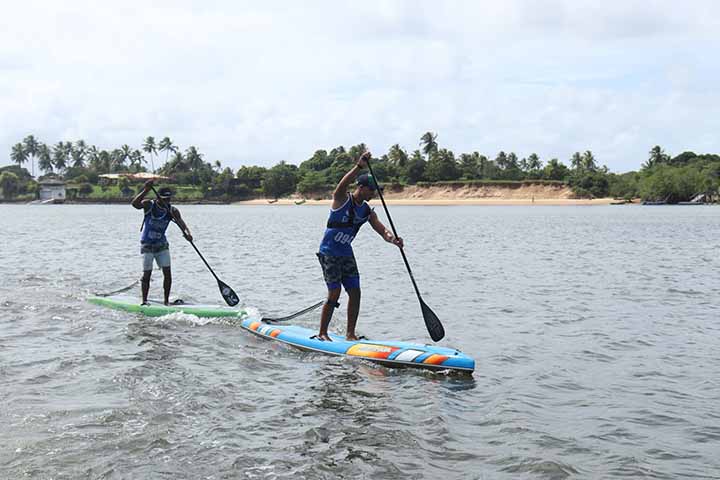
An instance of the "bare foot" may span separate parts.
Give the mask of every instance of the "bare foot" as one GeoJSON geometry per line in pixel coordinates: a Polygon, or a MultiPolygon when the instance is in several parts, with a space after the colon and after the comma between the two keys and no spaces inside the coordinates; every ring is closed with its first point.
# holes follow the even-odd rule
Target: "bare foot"
{"type": "Polygon", "coordinates": [[[329,336],[328,334],[320,334],[319,336],[318,334],[318,339],[322,340],[323,341],[328,341],[332,342],[332,340],[329,336]]]}
{"type": "Polygon", "coordinates": [[[346,336],[346,340],[351,341],[356,341],[360,339],[354,334],[349,334],[347,335],[346,336]]]}

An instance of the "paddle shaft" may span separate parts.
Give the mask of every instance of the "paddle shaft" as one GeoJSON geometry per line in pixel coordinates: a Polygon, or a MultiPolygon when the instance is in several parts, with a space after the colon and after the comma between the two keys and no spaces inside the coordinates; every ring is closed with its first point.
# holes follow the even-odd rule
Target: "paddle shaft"
{"type": "Polygon", "coordinates": [[[220,280],[203,256],[196,246],[193,241],[189,240],[189,242],[191,245],[195,250],[201,259],[205,264],[211,273],[218,282],[222,282],[220,280]]]}
{"type": "MultiPolygon", "coordinates": [[[[404,262],[414,288],[418,298],[422,301],[420,292],[413,275],[411,268],[404,252],[403,247],[399,247],[401,255],[404,262]]],[[[397,239],[398,235],[392,219],[383,197],[382,191],[378,188],[377,191],[385,212],[387,216],[393,233],[397,239]]],[[[367,160],[367,165],[371,175],[372,175],[375,180],[377,186],[379,187],[379,184],[377,182],[377,178],[374,173],[369,160],[367,160]]]]}

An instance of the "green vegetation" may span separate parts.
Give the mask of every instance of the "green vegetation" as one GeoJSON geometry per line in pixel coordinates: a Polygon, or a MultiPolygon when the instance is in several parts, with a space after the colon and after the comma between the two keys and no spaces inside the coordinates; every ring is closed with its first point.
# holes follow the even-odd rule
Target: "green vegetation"
{"type": "MultiPolygon", "coordinates": [[[[297,193],[315,198],[326,196],[366,148],[364,144],[317,151],[297,166],[283,161],[270,168],[243,165],[236,171],[222,167],[221,161],[207,162],[197,147],[191,146],[182,151],[167,136],[158,142],[150,135],[136,148],[126,145],[110,150],[100,149],[81,140],[75,142],[61,141],[50,147],[29,135],[11,148],[10,157],[16,165],[0,169],[0,189],[5,200],[33,199],[38,189],[34,178],[35,162],[43,173],[39,180],[61,178],[66,181],[68,198],[80,200],[119,201],[131,198],[141,185],[126,178],[108,179],[106,174],[150,172],[169,177],[180,201],[230,201],[262,197],[276,198],[297,193]],[[22,166],[29,161],[33,176],[22,166]]],[[[647,200],[675,202],[688,200],[701,193],[716,196],[720,185],[720,156],[687,152],[671,158],[658,145],[652,148],[640,171],[617,174],[598,164],[591,151],[575,152],[569,160],[569,166],[553,157],[545,163],[534,153],[521,159],[513,152],[500,151],[493,159],[476,152],[458,154],[439,145],[437,133],[427,132],[420,137],[419,148],[409,153],[396,143],[386,153],[372,161],[376,175],[396,190],[404,185],[493,185],[554,184],[569,185],[579,198],[610,197],[628,199],[640,197],[647,200]]]]}

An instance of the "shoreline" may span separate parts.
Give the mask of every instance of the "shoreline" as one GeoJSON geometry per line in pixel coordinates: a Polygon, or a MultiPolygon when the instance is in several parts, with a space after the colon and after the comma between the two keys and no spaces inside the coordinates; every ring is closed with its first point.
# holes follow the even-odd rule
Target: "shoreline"
{"type": "MultiPolygon", "coordinates": [[[[618,200],[611,198],[583,199],[551,198],[457,198],[385,198],[385,203],[389,205],[408,206],[531,206],[593,206],[617,204],[618,200]]],[[[179,205],[223,205],[256,206],[269,205],[286,206],[319,205],[328,206],[332,203],[332,199],[311,199],[283,198],[275,200],[259,199],[228,201],[212,201],[194,200],[184,201],[180,200],[172,203],[179,205]]],[[[99,200],[89,200],[81,201],[74,200],[57,203],[61,205],[106,205],[129,204],[129,201],[99,200]]],[[[34,203],[25,201],[10,201],[2,200],[0,204],[11,205],[28,205],[34,203]]],[[[380,205],[380,200],[377,196],[369,203],[380,205]]],[[[625,204],[632,205],[637,205],[641,203],[636,201],[625,204]]],[[[33,205],[42,205],[37,203],[33,205]]]]}
{"type": "MultiPolygon", "coordinates": [[[[585,199],[559,199],[555,198],[543,199],[529,199],[525,198],[517,199],[480,198],[445,199],[407,199],[392,198],[384,200],[387,205],[418,206],[460,206],[464,205],[487,206],[576,206],[609,205],[618,200],[611,198],[585,199]]],[[[285,206],[290,205],[302,206],[307,205],[331,205],[332,199],[308,200],[303,201],[291,198],[283,198],[275,201],[269,201],[265,199],[261,199],[233,202],[232,205],[281,205],[285,206]]],[[[379,198],[374,198],[371,203],[381,203],[379,198]]]]}

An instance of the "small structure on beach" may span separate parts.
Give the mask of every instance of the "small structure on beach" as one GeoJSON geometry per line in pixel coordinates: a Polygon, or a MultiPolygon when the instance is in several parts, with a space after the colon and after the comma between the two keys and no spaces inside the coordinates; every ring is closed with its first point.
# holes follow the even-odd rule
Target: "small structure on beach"
{"type": "Polygon", "coordinates": [[[61,180],[45,180],[38,183],[39,191],[39,201],[42,203],[63,203],[66,198],[66,189],[65,182],[61,180]]]}

